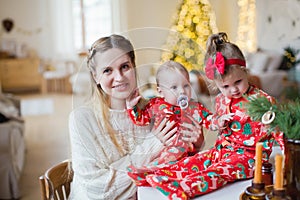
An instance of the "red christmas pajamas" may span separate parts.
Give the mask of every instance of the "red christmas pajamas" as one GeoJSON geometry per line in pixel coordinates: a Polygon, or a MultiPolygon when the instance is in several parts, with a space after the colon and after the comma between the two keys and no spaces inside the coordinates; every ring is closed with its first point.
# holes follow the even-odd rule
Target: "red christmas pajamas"
{"type": "Polygon", "coordinates": [[[207,128],[210,124],[210,121],[207,120],[207,116],[211,114],[201,103],[192,101],[189,102],[189,105],[186,109],[182,110],[179,106],[175,106],[168,103],[162,98],[158,97],[151,99],[144,109],[140,109],[136,106],[132,109],[128,109],[129,115],[136,125],[148,125],[154,118],[154,126],[157,127],[163,119],[163,118],[167,117],[171,121],[175,121],[178,128],[178,131],[173,143],[167,147],[163,150],[158,158],[151,164],[147,166],[138,167],[134,166],[128,166],[128,175],[135,181],[136,185],[149,185],[145,179],[145,175],[154,171],[155,170],[160,168],[167,164],[175,164],[179,160],[187,156],[189,152],[194,152],[194,148],[193,144],[189,144],[181,140],[180,131],[180,124],[184,122],[192,123],[190,119],[186,117],[187,115],[192,116],[195,121],[207,128]]]}
{"type": "Polygon", "coordinates": [[[257,142],[263,142],[263,157],[264,161],[268,160],[271,153],[273,144],[275,139],[283,149],[283,136],[282,132],[268,132],[266,127],[260,122],[255,122],[250,119],[245,110],[245,105],[250,99],[259,95],[265,95],[272,103],[273,99],[262,91],[252,86],[251,86],[248,92],[242,97],[238,99],[228,99],[221,94],[216,97],[216,117],[230,112],[235,113],[232,121],[227,124],[226,128],[219,133],[218,138],[213,148],[207,151],[197,153],[193,156],[184,158],[175,164],[166,166],[160,169],[155,170],[152,174],[147,174],[146,179],[149,184],[160,191],[170,199],[187,199],[210,192],[219,188],[230,182],[242,179],[253,177],[253,170],[255,158],[255,146],[257,142]]]}

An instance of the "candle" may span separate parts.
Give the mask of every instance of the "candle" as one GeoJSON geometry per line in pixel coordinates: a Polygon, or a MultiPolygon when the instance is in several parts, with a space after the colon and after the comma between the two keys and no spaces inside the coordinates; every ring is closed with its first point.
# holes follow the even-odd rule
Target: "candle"
{"type": "Polygon", "coordinates": [[[283,156],[279,154],[278,153],[275,157],[275,181],[274,190],[282,190],[283,188],[283,181],[282,166],[283,156]]]}
{"type": "Polygon", "coordinates": [[[256,183],[262,183],[262,143],[257,143],[256,146],[256,150],[255,154],[256,152],[255,159],[255,171],[254,178],[253,182],[256,183]]]}

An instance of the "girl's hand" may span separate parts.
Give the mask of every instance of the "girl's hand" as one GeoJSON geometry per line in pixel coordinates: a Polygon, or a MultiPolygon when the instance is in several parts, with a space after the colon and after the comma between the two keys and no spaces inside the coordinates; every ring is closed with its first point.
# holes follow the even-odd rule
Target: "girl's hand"
{"type": "Polygon", "coordinates": [[[137,105],[138,101],[141,99],[141,95],[140,97],[139,92],[137,88],[126,100],[126,105],[127,109],[131,109],[132,108],[136,105],[137,105]]]}
{"type": "Polygon", "coordinates": [[[218,122],[219,128],[224,128],[226,123],[227,122],[233,119],[234,113],[231,113],[223,115],[218,118],[218,122]]]}
{"type": "Polygon", "coordinates": [[[181,129],[181,135],[182,135],[181,139],[184,141],[191,143],[193,143],[196,149],[200,149],[202,146],[204,141],[203,128],[199,124],[192,116],[186,115],[192,122],[193,123],[187,123],[185,122],[181,124],[181,127],[183,127],[183,129],[181,129]]]}
{"type": "Polygon", "coordinates": [[[157,128],[153,128],[152,131],[152,132],[165,146],[169,146],[175,138],[176,137],[177,127],[173,128],[173,127],[175,124],[175,122],[174,121],[170,121],[166,118],[164,118],[161,122],[157,128]]]}

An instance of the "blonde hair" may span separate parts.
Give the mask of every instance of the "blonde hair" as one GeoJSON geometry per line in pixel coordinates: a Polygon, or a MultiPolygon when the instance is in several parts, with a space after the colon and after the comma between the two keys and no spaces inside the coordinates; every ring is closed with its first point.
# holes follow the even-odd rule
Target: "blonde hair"
{"type": "Polygon", "coordinates": [[[177,62],[173,61],[167,61],[165,62],[161,65],[160,66],[157,71],[156,74],[156,82],[158,87],[159,87],[161,75],[161,72],[167,70],[175,70],[185,75],[186,75],[186,76],[189,82],[189,73],[187,69],[181,64],[177,62]]]}
{"type": "MultiPolygon", "coordinates": [[[[224,59],[239,59],[245,61],[245,58],[242,52],[238,46],[228,40],[228,37],[226,33],[222,32],[216,34],[212,34],[208,39],[206,45],[206,52],[204,61],[205,65],[210,57],[211,59],[215,56],[217,52],[221,52],[224,59]]],[[[223,74],[216,74],[214,78],[215,79],[220,80],[227,76],[231,74],[233,70],[241,69],[247,73],[245,66],[241,66],[236,64],[230,64],[232,65],[227,65],[225,66],[225,70],[223,74]]],[[[214,81],[209,81],[211,89],[215,90],[217,89],[214,83],[214,81]]]]}
{"type": "Polygon", "coordinates": [[[134,49],[130,41],[121,35],[117,35],[113,34],[113,35],[107,37],[103,37],[94,42],[89,50],[89,53],[87,59],[87,65],[90,71],[91,78],[94,83],[92,90],[92,97],[96,99],[100,99],[99,101],[101,113],[99,113],[101,118],[103,121],[102,128],[107,131],[110,137],[120,153],[124,153],[120,145],[119,145],[115,136],[115,131],[112,127],[110,121],[109,109],[110,103],[110,96],[105,93],[99,84],[95,80],[93,77],[96,75],[96,63],[94,58],[96,53],[103,53],[112,48],[117,48],[123,51],[129,56],[134,67],[136,69],[134,49]]]}

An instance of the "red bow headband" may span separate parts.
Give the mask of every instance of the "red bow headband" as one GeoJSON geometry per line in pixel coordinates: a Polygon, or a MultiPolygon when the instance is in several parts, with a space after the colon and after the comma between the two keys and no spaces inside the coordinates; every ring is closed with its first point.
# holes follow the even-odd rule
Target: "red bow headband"
{"type": "Polygon", "coordinates": [[[242,66],[246,66],[245,60],[239,59],[225,59],[221,52],[217,52],[214,58],[214,63],[212,58],[208,58],[205,69],[206,76],[210,79],[213,80],[213,78],[214,80],[216,69],[219,74],[223,75],[225,71],[225,66],[236,64],[242,66]]]}

